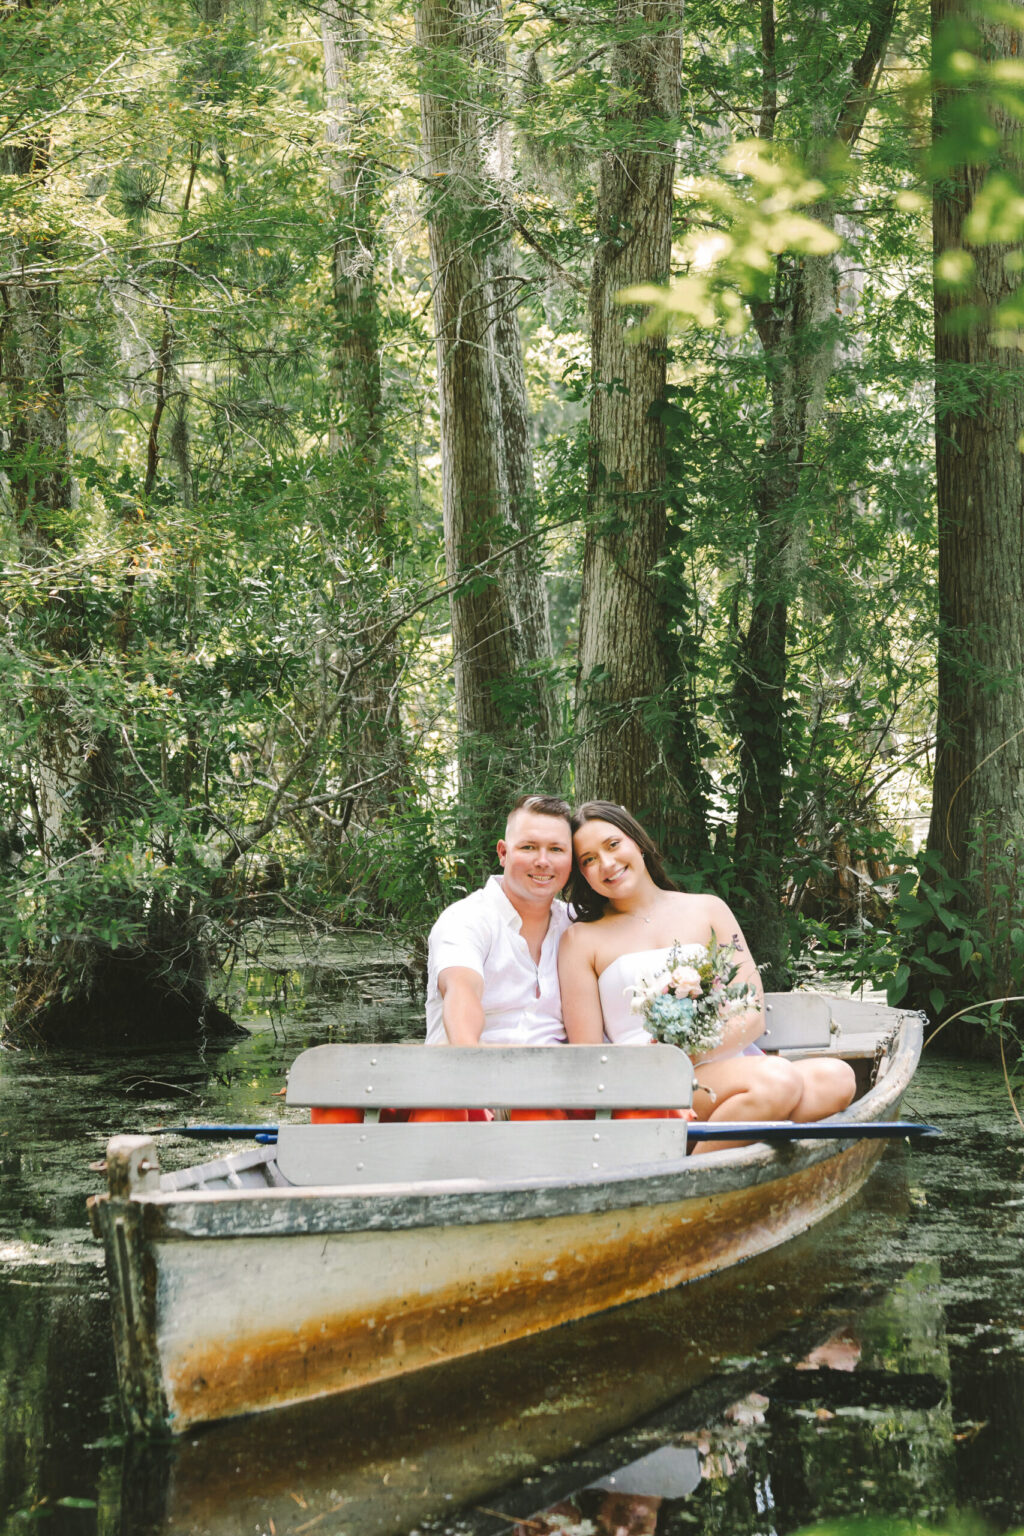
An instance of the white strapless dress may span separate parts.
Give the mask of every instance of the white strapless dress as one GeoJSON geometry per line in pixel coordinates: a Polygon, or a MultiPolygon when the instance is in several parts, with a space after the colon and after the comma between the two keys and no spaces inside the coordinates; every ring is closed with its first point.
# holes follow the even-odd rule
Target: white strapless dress
{"type": "MultiPolygon", "coordinates": [[[[599,976],[598,986],[604,1019],[605,1034],[612,1043],[618,1045],[652,1044],[652,1038],[643,1025],[640,1015],[629,1011],[635,988],[662,970],[671,951],[670,946],[622,954],[611,962],[599,976]]],[[[678,955],[684,962],[692,955],[705,952],[702,945],[679,946],[678,955]]]]}
{"type": "MultiPolygon", "coordinates": [[[[606,1038],[615,1045],[640,1045],[653,1043],[653,1038],[644,1027],[639,1014],[629,1011],[635,988],[653,977],[663,968],[671,951],[670,946],[627,953],[618,957],[607,966],[598,979],[598,987],[602,1008],[606,1038]]],[[[739,1055],[762,1055],[762,1049],[752,1044],[745,1047],[738,1047],[716,1058],[720,1062],[739,1055]]],[[[679,945],[678,958],[684,962],[706,952],[703,945],[679,945]]]]}

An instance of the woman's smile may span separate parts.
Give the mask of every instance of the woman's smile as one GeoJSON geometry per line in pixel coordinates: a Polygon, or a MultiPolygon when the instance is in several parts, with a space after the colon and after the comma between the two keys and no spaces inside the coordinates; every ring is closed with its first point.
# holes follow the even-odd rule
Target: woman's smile
{"type": "Polygon", "coordinates": [[[644,867],[642,855],[636,843],[610,823],[597,820],[584,823],[575,834],[574,846],[579,867],[588,883],[596,891],[613,897],[621,893],[631,884],[633,876],[644,867]]]}

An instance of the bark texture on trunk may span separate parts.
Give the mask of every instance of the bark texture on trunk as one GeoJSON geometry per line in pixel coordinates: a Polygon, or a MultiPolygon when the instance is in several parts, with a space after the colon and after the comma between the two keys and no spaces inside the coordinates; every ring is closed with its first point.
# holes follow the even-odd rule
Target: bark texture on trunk
{"type": "Polygon", "coordinates": [[[446,568],[450,582],[478,573],[451,600],[461,793],[476,819],[500,821],[510,793],[529,781],[537,764],[540,710],[534,685],[516,679],[518,662],[538,659],[527,639],[545,649],[533,557],[498,560],[495,554],[515,536],[517,516],[524,516],[532,479],[518,328],[510,300],[495,291],[511,288],[504,210],[487,154],[493,131],[483,112],[476,72],[481,65],[492,69],[500,47],[500,9],[486,0],[421,0],[415,21],[421,60],[421,114],[427,173],[433,185],[427,215],[434,291],[433,300],[438,362],[446,568]],[[515,481],[518,505],[514,509],[509,470],[515,481]]]}
{"type": "MultiPolygon", "coordinates": [[[[599,242],[592,277],[590,311],[592,371],[588,513],[580,613],[576,777],[577,798],[608,798],[648,816],[674,799],[685,808],[695,765],[668,759],[665,728],[656,722],[670,675],[665,642],[666,621],[657,569],[665,542],[665,435],[658,409],[665,399],[667,356],[664,338],[640,336],[639,321],[615,301],[621,288],[668,278],[671,246],[676,122],[680,105],[682,7],[678,0],[619,0],[616,18],[629,35],[614,48],[613,70],[623,101],[621,121],[632,128],[627,143],[602,156],[598,195],[599,242]]],[[[674,819],[677,851],[685,854],[689,831],[685,811],[674,819]]]]}
{"type": "MultiPolygon", "coordinates": [[[[382,479],[385,453],[380,323],[376,271],[380,188],[372,159],[354,140],[353,127],[360,108],[357,84],[367,54],[366,9],[340,0],[325,0],[320,13],[327,112],[328,180],[340,226],[332,250],[332,416],[329,439],[330,452],[347,458],[346,486],[360,510],[361,528],[375,546],[374,563],[386,581],[393,568],[387,504],[382,479]]],[[[399,653],[394,638],[384,645],[375,664],[365,670],[362,693],[356,702],[355,749],[363,776],[372,781],[355,806],[336,805],[334,821],[367,825],[396,810],[408,783],[408,764],[398,707],[399,653]]],[[[374,648],[392,618],[384,599],[373,622],[363,629],[366,614],[358,615],[364,645],[374,648]]],[[[333,693],[332,647],[320,657],[325,698],[333,693]]],[[[341,832],[334,826],[324,828],[329,866],[335,863],[341,832]]],[[[345,595],[337,599],[344,623],[345,595]]]]}
{"type": "MultiPolygon", "coordinates": [[[[735,835],[735,856],[749,891],[767,881],[761,923],[778,907],[779,865],[784,841],[786,744],[785,699],[789,613],[802,541],[798,498],[806,444],[823,406],[825,389],[834,364],[835,335],[832,320],[836,301],[834,265],[828,256],[780,263],[777,278],[779,301],[756,306],[754,318],[765,360],[771,404],[771,429],[764,450],[756,496],[757,536],[752,577],[750,618],[739,648],[733,696],[733,718],[739,741],[740,786],[735,835]]],[[[819,209],[816,216],[826,223],[829,211],[819,209]]]]}
{"type": "MultiPolygon", "coordinates": [[[[940,621],[936,766],[928,846],[957,880],[978,881],[986,855],[971,840],[988,840],[989,849],[1024,840],[1024,607],[1024,389],[1017,346],[993,342],[993,308],[1015,291],[1020,281],[1006,245],[973,246],[974,290],[968,295],[935,288],[935,338],[937,377],[936,442],[940,621]]],[[[936,189],[933,219],[934,254],[964,248],[964,227],[988,168],[974,165],[954,167],[936,189]]],[[[1020,30],[986,20],[972,9],[970,19],[982,32],[985,54],[994,61],[1018,56],[1020,30]]],[[[993,112],[1001,136],[1000,163],[1019,182],[1024,176],[1018,122],[993,112]]],[[[934,30],[966,12],[958,0],[932,0],[934,30]]],[[[934,102],[936,133],[941,134],[958,93],[939,91],[934,102]]]]}
{"type": "Polygon", "coordinates": [[[508,517],[514,543],[504,567],[503,577],[508,598],[516,663],[529,681],[525,696],[537,719],[532,769],[550,789],[549,750],[558,733],[555,704],[549,679],[542,670],[552,657],[550,626],[542,550],[534,534],[536,526],[536,488],[526,380],[517,307],[518,282],[514,249],[510,240],[501,241],[492,259],[491,266],[495,313],[494,340],[504,456],[508,490],[508,517]]]}
{"type": "MultiPolygon", "coordinates": [[[[485,166],[490,180],[490,195],[500,220],[488,260],[494,310],[493,339],[502,428],[502,442],[508,497],[507,519],[513,542],[502,573],[510,611],[516,664],[524,673],[523,701],[537,721],[531,767],[537,780],[554,789],[545,777],[550,770],[549,749],[557,734],[556,710],[549,677],[543,672],[552,655],[543,552],[536,538],[536,490],[530,415],[518,312],[522,283],[510,225],[514,197],[512,126],[497,113],[484,129],[485,166]]],[[[484,0],[485,23],[482,29],[482,55],[490,69],[494,91],[504,104],[510,95],[507,52],[502,26],[502,0],[484,0]]]]}
{"type": "MultiPolygon", "coordinates": [[[[381,402],[380,341],[375,285],[376,176],[369,160],[353,143],[352,86],[366,55],[365,11],[341,0],[325,0],[320,10],[327,112],[328,184],[340,218],[340,229],[332,251],[332,290],[334,311],[332,383],[336,416],[332,422],[330,447],[335,453],[343,448],[370,464],[375,461],[381,402]]],[[[371,510],[376,525],[383,511],[375,505],[371,510]]]]}
{"type": "MultiPolygon", "coordinates": [[[[37,276],[11,279],[0,285],[0,377],[6,398],[4,411],[8,442],[3,465],[10,486],[19,542],[28,559],[34,547],[48,551],[61,524],[60,514],[71,507],[72,487],[68,455],[68,420],[61,350],[61,321],[58,283],[37,276]]],[[[0,154],[0,171],[8,176],[45,179],[49,148],[41,144],[8,148],[0,154]]],[[[45,245],[28,248],[10,240],[3,240],[3,265],[14,274],[23,266],[33,266],[46,257],[45,245]]]]}

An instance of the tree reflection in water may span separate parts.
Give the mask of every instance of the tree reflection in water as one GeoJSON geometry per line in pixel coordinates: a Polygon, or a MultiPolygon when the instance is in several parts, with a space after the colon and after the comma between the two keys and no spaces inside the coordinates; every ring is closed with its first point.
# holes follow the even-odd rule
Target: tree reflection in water
{"type": "Polygon", "coordinates": [[[631,1464],[515,1525],[515,1536],[661,1536],[693,1529],[705,1536],[749,1536],[767,1531],[784,1532],[851,1513],[943,1522],[956,1504],[955,1439],[950,1397],[950,1362],[938,1297],[938,1265],[928,1262],[915,1266],[882,1302],[845,1321],[826,1339],[764,1386],[734,1402],[709,1427],[677,1430],[674,1443],[680,1455],[689,1450],[696,1464],[693,1485],[674,1496],[657,1475],[657,1452],[631,1464]],[[648,1493],[643,1491],[645,1465],[653,1470],[648,1493]]]}

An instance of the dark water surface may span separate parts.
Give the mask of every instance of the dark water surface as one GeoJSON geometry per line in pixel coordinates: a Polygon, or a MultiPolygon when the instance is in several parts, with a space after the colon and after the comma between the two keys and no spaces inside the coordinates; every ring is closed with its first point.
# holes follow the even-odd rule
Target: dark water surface
{"type": "MultiPolygon", "coordinates": [[[[102,1182],[90,1169],[110,1134],[184,1120],[277,1118],[275,1095],[297,1050],[321,1041],[419,1038],[421,1024],[408,979],[378,942],[308,957],[280,943],[240,990],[237,1010],[254,1032],[226,1049],[95,1055],[0,1053],[0,1530],[54,1536],[170,1536],[175,1533],[276,1536],[498,1535],[670,1533],[788,1533],[814,1520],[863,1514],[996,1533],[1024,1527],[1024,1142],[998,1068],[925,1059],[905,1111],[943,1126],[945,1139],[926,1150],[891,1147],[860,1198],[808,1235],[733,1272],[495,1352],[341,1399],[207,1429],[169,1447],[129,1444],[120,1432],[101,1254],[86,1228],[84,1198],[102,1182]]],[[[165,1168],[197,1161],[195,1149],[176,1139],[161,1149],[165,1168]]]]}

